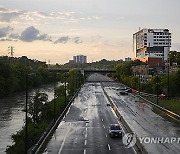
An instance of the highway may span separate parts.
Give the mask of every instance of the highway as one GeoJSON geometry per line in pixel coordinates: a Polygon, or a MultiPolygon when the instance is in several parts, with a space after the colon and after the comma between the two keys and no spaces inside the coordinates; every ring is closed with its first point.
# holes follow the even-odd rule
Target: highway
{"type": "MultiPolygon", "coordinates": [[[[78,95],[75,99],[69,110],[64,118],[56,130],[54,134],[47,145],[46,149],[45,149],[44,153],[57,154],[104,154],[108,153],[115,154],[133,154],[135,153],[134,149],[130,148],[125,148],[122,142],[122,139],[118,138],[110,138],[108,132],[110,124],[118,123],[117,118],[114,113],[111,107],[106,105],[109,103],[104,93],[100,83],[92,81],[102,81],[102,76],[95,74],[88,78],[89,83],[85,83],[78,95]]],[[[103,81],[111,81],[107,78],[103,76],[103,81]]]]}
{"type": "MultiPolygon", "coordinates": [[[[111,107],[106,105],[109,103],[103,91],[103,88],[109,97],[112,101],[117,107],[121,115],[125,120],[133,132],[135,132],[138,138],[145,137],[161,137],[166,138],[175,137],[180,139],[180,127],[179,123],[172,122],[165,118],[161,115],[160,111],[155,110],[154,107],[145,103],[144,108],[142,105],[142,100],[132,94],[124,95],[119,94],[119,89],[125,86],[113,81],[107,77],[97,74],[92,74],[87,80],[86,84],[82,88],[78,95],[71,106],[67,114],[62,121],[49,142],[46,149],[44,153],[63,154],[77,153],[78,154],[96,154],[100,153],[125,154],[129,154],[138,153],[132,148],[125,148],[122,142],[122,139],[116,138],[110,138],[108,135],[108,128],[110,124],[117,123],[117,118],[114,113],[111,107]]],[[[180,148],[179,143],[147,143],[143,142],[142,144],[145,148],[149,154],[180,154],[180,148]]]]}
{"type": "MultiPolygon", "coordinates": [[[[138,137],[162,137],[166,138],[166,137],[170,138],[173,137],[180,138],[180,124],[175,122],[169,121],[163,117],[161,112],[156,110],[152,105],[146,104],[143,108],[142,103],[143,102],[141,99],[140,101],[138,97],[135,97],[131,94],[125,95],[121,95],[119,92],[118,88],[123,88],[124,86],[120,84],[113,82],[115,83],[109,82],[110,83],[105,82],[107,83],[103,83],[103,86],[108,95],[118,108],[121,114],[131,128],[131,130],[135,132],[136,133],[138,137]]],[[[179,154],[180,152],[180,145],[177,143],[167,143],[151,144],[143,143],[147,151],[151,154],[179,154]]]]}

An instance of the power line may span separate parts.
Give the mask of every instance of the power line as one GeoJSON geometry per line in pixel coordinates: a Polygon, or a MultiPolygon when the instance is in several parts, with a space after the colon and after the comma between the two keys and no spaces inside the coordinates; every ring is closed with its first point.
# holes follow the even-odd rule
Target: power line
{"type": "Polygon", "coordinates": [[[15,48],[13,46],[9,46],[8,49],[9,52],[7,53],[11,55],[12,58],[14,56],[14,52],[15,48]]]}

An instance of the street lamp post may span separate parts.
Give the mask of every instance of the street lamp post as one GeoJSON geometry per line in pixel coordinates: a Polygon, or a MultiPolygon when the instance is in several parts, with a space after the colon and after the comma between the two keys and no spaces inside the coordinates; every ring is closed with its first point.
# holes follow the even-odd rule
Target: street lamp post
{"type": "Polygon", "coordinates": [[[55,101],[56,97],[55,91],[56,87],[56,73],[54,73],[54,102],[53,100],[54,104],[54,123],[56,119],[56,99],[55,101]]]}
{"type": "Polygon", "coordinates": [[[64,85],[65,89],[64,95],[65,99],[65,105],[67,103],[67,99],[66,92],[67,88],[66,81],[66,77],[67,77],[65,72],[65,81],[64,85]]]}
{"type": "Polygon", "coordinates": [[[157,106],[159,101],[158,88],[158,73],[156,76],[156,94],[157,104],[157,106]]]}
{"type": "Polygon", "coordinates": [[[139,93],[139,97],[140,95],[140,70],[139,73],[139,91],[138,89],[139,93]]]}
{"type": "Polygon", "coordinates": [[[170,64],[169,59],[168,57],[168,65],[167,67],[168,71],[167,69],[168,73],[167,71],[168,75],[168,80],[167,78],[168,82],[168,101],[170,97],[169,94],[170,96],[170,87],[169,74],[169,68],[170,64]]]}
{"type": "Polygon", "coordinates": [[[25,106],[25,154],[27,154],[28,150],[28,145],[27,147],[28,139],[28,82],[29,76],[34,76],[37,74],[33,73],[29,73],[31,74],[26,74],[25,79],[25,93],[26,97],[25,106]]]}
{"type": "Polygon", "coordinates": [[[25,81],[26,85],[25,83],[26,87],[25,86],[26,90],[26,93],[25,91],[26,96],[25,109],[25,154],[27,154],[27,142],[28,136],[27,138],[27,133],[28,129],[27,131],[28,119],[28,112],[27,114],[28,110],[28,75],[27,73],[25,81]]]}

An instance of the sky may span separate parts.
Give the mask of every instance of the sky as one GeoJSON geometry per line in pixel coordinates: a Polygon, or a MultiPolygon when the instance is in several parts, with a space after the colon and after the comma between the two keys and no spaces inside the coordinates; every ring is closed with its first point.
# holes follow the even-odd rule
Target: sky
{"type": "Polygon", "coordinates": [[[180,0],[101,0],[0,0],[0,56],[4,55],[8,55],[8,47],[13,46],[15,50],[14,56],[18,57],[22,56],[26,56],[32,59],[36,59],[52,63],[58,63],[62,64],[68,62],[75,55],[83,54],[88,56],[88,62],[96,61],[102,59],[115,60],[123,59],[126,57],[133,57],[132,39],[133,33],[137,32],[140,28],[168,28],[172,34],[172,46],[171,50],[175,50],[180,51],[180,20],[179,16],[180,12],[180,0]]]}

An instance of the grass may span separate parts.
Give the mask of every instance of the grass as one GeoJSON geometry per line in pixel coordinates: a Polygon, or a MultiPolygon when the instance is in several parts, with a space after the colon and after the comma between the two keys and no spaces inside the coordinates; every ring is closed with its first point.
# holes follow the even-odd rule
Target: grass
{"type": "MultiPolygon", "coordinates": [[[[163,99],[159,99],[159,101],[158,105],[171,111],[175,113],[180,115],[180,101],[172,99],[170,100],[163,99]]],[[[157,99],[156,98],[144,97],[145,98],[150,101],[156,104],[157,103],[157,99]]]]}

